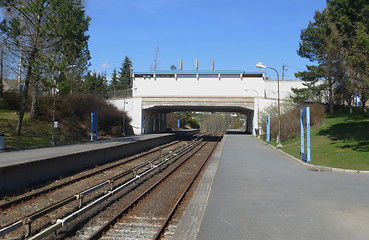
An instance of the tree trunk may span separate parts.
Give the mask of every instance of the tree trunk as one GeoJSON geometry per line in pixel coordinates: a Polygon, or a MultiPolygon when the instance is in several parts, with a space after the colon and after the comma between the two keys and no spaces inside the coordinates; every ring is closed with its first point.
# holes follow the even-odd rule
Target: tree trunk
{"type": "Polygon", "coordinates": [[[19,135],[21,134],[21,130],[23,121],[24,114],[26,109],[26,105],[28,92],[29,85],[32,73],[32,68],[33,70],[32,63],[35,58],[37,50],[35,46],[34,46],[29,59],[28,64],[27,72],[23,89],[22,95],[21,106],[19,114],[18,121],[16,128],[16,134],[19,135]]]}
{"type": "MultiPolygon", "coordinates": [[[[23,44],[23,39],[21,36],[20,45],[20,51],[19,60],[18,69],[17,84],[18,82],[17,87],[17,92],[20,93],[21,91],[20,89],[22,81],[21,77],[22,73],[22,60],[23,44]]],[[[23,14],[22,16],[22,22],[23,20],[23,14]]]]}
{"type": "Polygon", "coordinates": [[[329,112],[331,115],[334,111],[333,96],[333,85],[331,79],[329,81],[329,112]]]}
{"type": "Polygon", "coordinates": [[[350,95],[347,97],[347,101],[349,109],[349,113],[352,114],[353,113],[352,104],[352,98],[350,95]]]}
{"type": "Polygon", "coordinates": [[[34,92],[32,97],[31,112],[31,119],[34,119],[36,114],[36,110],[38,97],[38,84],[36,80],[35,79],[33,86],[33,88],[34,92]]]}
{"type": "Polygon", "coordinates": [[[363,111],[365,114],[367,112],[366,105],[366,100],[367,100],[364,96],[361,98],[363,111]]]}
{"type": "Polygon", "coordinates": [[[3,94],[3,63],[4,59],[3,58],[4,52],[3,47],[4,49],[4,43],[1,47],[0,63],[0,98],[3,94]]]}
{"type": "Polygon", "coordinates": [[[362,93],[360,98],[362,106],[362,109],[365,114],[367,112],[366,107],[366,103],[367,99],[364,93],[362,93]]]}

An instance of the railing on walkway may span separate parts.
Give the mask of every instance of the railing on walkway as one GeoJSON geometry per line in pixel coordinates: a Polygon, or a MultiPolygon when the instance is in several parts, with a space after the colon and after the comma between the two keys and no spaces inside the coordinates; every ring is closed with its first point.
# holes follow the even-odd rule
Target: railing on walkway
{"type": "Polygon", "coordinates": [[[130,89],[125,89],[121,90],[109,91],[105,93],[103,93],[101,97],[106,98],[104,99],[121,98],[125,98],[132,97],[132,90],[130,89]]]}

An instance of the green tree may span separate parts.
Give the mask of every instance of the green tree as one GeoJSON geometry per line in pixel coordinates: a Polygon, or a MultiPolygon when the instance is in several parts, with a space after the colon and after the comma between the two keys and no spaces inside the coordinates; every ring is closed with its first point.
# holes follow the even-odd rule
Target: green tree
{"type": "Polygon", "coordinates": [[[343,47],[347,53],[346,59],[348,64],[351,69],[351,74],[350,79],[355,87],[358,94],[360,95],[363,106],[363,111],[367,111],[365,106],[369,93],[369,2],[366,0],[357,0],[353,1],[349,0],[328,0],[327,3],[330,15],[336,24],[338,31],[343,36],[343,47]]]}
{"type": "Polygon", "coordinates": [[[96,95],[102,95],[107,91],[107,87],[106,74],[93,72],[95,73],[88,72],[86,76],[85,75],[84,93],[96,95]]]}
{"type": "Polygon", "coordinates": [[[323,100],[323,95],[324,91],[326,88],[325,84],[321,85],[317,85],[318,80],[323,78],[322,77],[323,73],[321,73],[322,69],[318,66],[310,65],[311,66],[307,66],[307,71],[304,71],[296,73],[295,76],[300,78],[304,81],[303,85],[307,88],[292,88],[293,95],[292,93],[291,98],[295,103],[314,102],[322,102],[323,100]]]}
{"type": "Polygon", "coordinates": [[[193,118],[189,118],[188,121],[188,123],[192,129],[199,129],[200,127],[200,125],[197,120],[193,118]]]}
{"type": "Polygon", "coordinates": [[[177,112],[176,114],[178,120],[179,118],[180,125],[182,128],[186,125],[188,124],[188,119],[192,118],[191,117],[191,113],[189,112],[177,112]]]}
{"type": "Polygon", "coordinates": [[[119,72],[117,73],[119,74],[118,81],[118,88],[121,89],[126,89],[130,87],[131,85],[131,74],[132,64],[130,59],[126,56],[123,63],[122,62],[122,67],[121,67],[119,72]]]}
{"type": "Polygon", "coordinates": [[[61,92],[62,95],[80,91],[82,87],[83,83],[82,81],[88,66],[88,61],[90,58],[88,47],[88,41],[89,37],[86,33],[88,30],[90,18],[85,15],[83,0],[74,0],[70,1],[66,0],[52,0],[56,3],[52,5],[53,7],[55,17],[58,21],[54,27],[54,34],[55,38],[51,50],[52,50],[51,54],[44,53],[44,56],[48,57],[47,61],[53,68],[53,74],[58,76],[55,83],[61,92]]]}
{"type": "Polygon", "coordinates": [[[177,67],[175,65],[171,65],[170,68],[172,70],[177,70],[177,67]]]}
{"type": "Polygon", "coordinates": [[[322,101],[325,92],[328,90],[329,95],[328,99],[330,112],[333,112],[334,95],[333,90],[333,85],[342,78],[342,66],[339,61],[342,57],[343,52],[337,51],[337,47],[339,50],[339,36],[333,33],[335,29],[327,10],[326,8],[321,12],[316,10],[314,17],[314,21],[309,22],[308,27],[302,30],[300,35],[301,41],[297,52],[300,57],[306,58],[317,65],[307,66],[307,71],[298,72],[295,75],[305,81],[306,89],[293,89],[294,94],[293,99],[298,102],[306,101],[311,102],[322,101]],[[317,80],[326,79],[326,84],[317,87],[317,80]]]}
{"type": "Polygon", "coordinates": [[[189,125],[191,128],[196,129],[200,127],[200,125],[197,121],[197,120],[193,118],[194,115],[192,113],[188,112],[176,112],[176,118],[180,121],[180,125],[183,129],[186,125],[189,125]]]}
{"type": "Polygon", "coordinates": [[[117,73],[116,68],[114,68],[111,78],[110,84],[110,88],[114,91],[117,89],[118,81],[118,77],[117,73]]]}
{"type": "MultiPolygon", "coordinates": [[[[90,19],[85,16],[82,0],[0,0],[0,6],[10,12],[3,20],[1,24],[1,30],[7,37],[9,46],[19,50],[22,54],[26,71],[21,104],[18,121],[16,129],[16,134],[20,135],[25,111],[29,86],[32,82],[36,87],[39,83],[41,76],[46,77],[51,76],[52,81],[46,84],[57,86],[56,79],[58,79],[68,80],[66,72],[69,66],[73,65],[80,66],[87,66],[86,62],[89,56],[87,46],[88,37],[86,34],[90,19]],[[56,72],[60,74],[55,78],[56,72]]],[[[71,85],[72,81],[69,79],[69,84],[64,83],[60,84],[60,87],[71,85]]]]}

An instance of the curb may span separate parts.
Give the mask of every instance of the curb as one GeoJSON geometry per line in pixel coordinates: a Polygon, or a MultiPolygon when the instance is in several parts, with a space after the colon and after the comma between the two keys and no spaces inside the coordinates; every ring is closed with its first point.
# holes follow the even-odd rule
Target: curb
{"type": "Polygon", "coordinates": [[[353,170],[349,169],[335,168],[324,166],[315,165],[303,162],[303,161],[279,149],[275,147],[268,143],[267,143],[260,139],[256,137],[256,139],[267,145],[273,149],[285,155],[290,158],[296,162],[300,165],[308,169],[308,170],[315,171],[335,172],[352,173],[369,174],[369,171],[363,170],[353,170]]]}

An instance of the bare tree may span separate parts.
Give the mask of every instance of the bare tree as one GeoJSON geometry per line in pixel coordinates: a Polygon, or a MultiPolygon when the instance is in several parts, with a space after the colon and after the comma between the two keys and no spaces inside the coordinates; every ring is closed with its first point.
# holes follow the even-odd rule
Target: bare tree
{"type": "Polygon", "coordinates": [[[158,62],[158,55],[160,51],[159,46],[157,46],[154,52],[154,65],[151,65],[150,69],[151,71],[155,71],[157,70],[158,62]]]}

